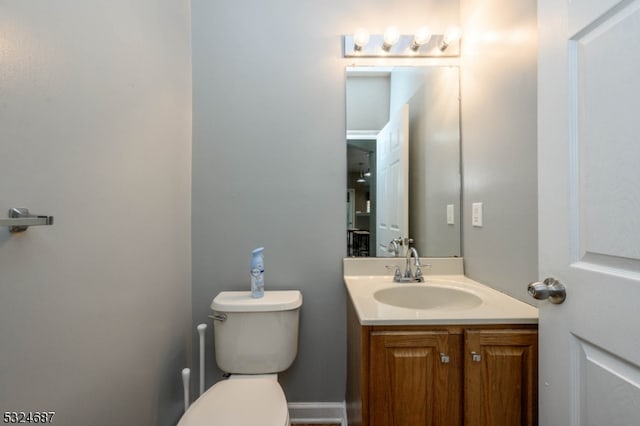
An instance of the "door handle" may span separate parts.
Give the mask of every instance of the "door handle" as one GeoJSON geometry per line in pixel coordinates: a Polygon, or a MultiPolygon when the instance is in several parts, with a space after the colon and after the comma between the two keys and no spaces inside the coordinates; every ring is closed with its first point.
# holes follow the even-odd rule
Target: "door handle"
{"type": "Polygon", "coordinates": [[[528,285],[528,293],[534,298],[540,300],[549,299],[550,302],[556,304],[560,304],[564,302],[566,298],[566,289],[564,285],[554,278],[547,278],[542,282],[533,282],[528,285]]]}

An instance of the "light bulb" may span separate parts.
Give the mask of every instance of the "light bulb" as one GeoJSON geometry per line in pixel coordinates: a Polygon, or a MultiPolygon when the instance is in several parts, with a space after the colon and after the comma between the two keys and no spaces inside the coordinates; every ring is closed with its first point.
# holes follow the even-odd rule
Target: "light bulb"
{"type": "Polygon", "coordinates": [[[443,40],[447,45],[458,40],[461,36],[461,32],[460,28],[456,27],[451,27],[453,28],[448,29],[445,35],[444,36],[443,40]]]}
{"type": "Polygon", "coordinates": [[[426,26],[422,26],[416,30],[413,41],[411,45],[411,49],[416,52],[421,46],[425,44],[429,41],[431,37],[431,33],[430,29],[426,26]]]}
{"type": "Polygon", "coordinates": [[[400,34],[398,28],[394,26],[391,26],[386,29],[384,33],[384,38],[383,36],[384,41],[382,49],[388,52],[391,48],[400,38],[400,34]]]}
{"type": "Polygon", "coordinates": [[[359,51],[361,51],[364,46],[368,43],[370,37],[369,33],[366,29],[362,28],[358,28],[354,33],[353,37],[354,41],[354,50],[359,51]]]}
{"type": "Polygon", "coordinates": [[[448,47],[450,43],[457,41],[461,36],[461,32],[460,28],[456,27],[451,27],[453,28],[448,29],[444,36],[443,37],[442,44],[440,48],[441,51],[445,51],[448,47]]]}

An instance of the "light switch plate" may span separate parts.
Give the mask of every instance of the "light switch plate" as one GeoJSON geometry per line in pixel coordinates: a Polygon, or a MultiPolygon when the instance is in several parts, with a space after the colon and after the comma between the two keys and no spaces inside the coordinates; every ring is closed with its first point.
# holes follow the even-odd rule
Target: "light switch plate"
{"type": "Polygon", "coordinates": [[[446,217],[447,223],[448,225],[452,225],[455,224],[454,211],[454,205],[452,204],[448,204],[446,207],[446,217]]]}
{"type": "Polygon", "coordinates": [[[482,203],[472,203],[472,226],[477,227],[482,227],[483,225],[483,208],[482,203]]]}

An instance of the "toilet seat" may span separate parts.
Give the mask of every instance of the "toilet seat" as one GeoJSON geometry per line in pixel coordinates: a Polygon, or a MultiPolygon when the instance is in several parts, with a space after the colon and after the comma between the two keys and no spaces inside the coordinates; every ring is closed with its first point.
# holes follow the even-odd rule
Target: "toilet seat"
{"type": "Polygon", "coordinates": [[[277,381],[277,375],[231,376],[228,380],[224,380],[217,383],[204,393],[190,406],[181,419],[177,426],[289,426],[289,420],[287,404],[282,388],[277,381]]]}

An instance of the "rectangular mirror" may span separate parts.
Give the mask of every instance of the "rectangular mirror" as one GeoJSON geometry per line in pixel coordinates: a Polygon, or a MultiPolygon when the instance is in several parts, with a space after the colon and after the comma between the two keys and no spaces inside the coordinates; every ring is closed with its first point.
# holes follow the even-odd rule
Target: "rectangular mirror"
{"type": "Polygon", "coordinates": [[[348,162],[347,197],[347,256],[393,256],[386,249],[393,238],[412,238],[421,257],[446,257],[461,256],[461,228],[460,223],[461,201],[460,118],[459,71],[458,66],[430,66],[358,67],[346,68],[346,135],[348,162]]]}

